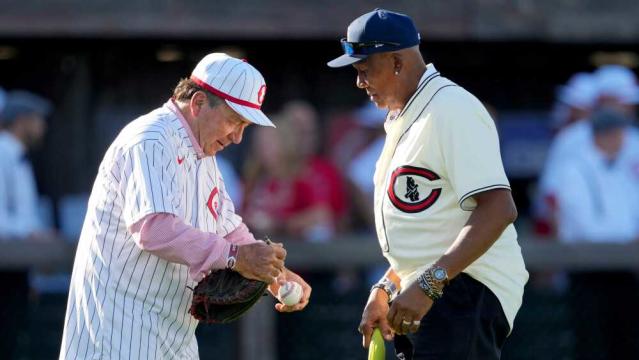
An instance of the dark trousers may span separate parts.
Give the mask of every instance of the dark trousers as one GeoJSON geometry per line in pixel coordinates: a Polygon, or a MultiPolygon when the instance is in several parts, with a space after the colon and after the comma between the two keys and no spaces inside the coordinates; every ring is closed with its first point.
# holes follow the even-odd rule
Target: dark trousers
{"type": "Polygon", "coordinates": [[[639,359],[639,282],[635,274],[628,272],[579,272],[570,274],[571,287],[570,296],[571,307],[573,311],[573,327],[575,335],[575,360],[639,359]]]}
{"type": "Polygon", "coordinates": [[[28,320],[27,316],[29,288],[28,281],[28,273],[25,271],[18,271],[12,272],[4,271],[0,273],[0,284],[2,287],[0,294],[0,356],[5,359],[10,359],[14,358],[19,333],[24,329],[28,320]]]}
{"type": "Polygon", "coordinates": [[[396,336],[394,342],[395,348],[399,359],[411,360],[460,360],[475,359],[486,360],[499,359],[501,355],[501,350],[510,330],[509,325],[498,299],[486,286],[468,275],[462,273],[450,282],[444,291],[444,296],[436,302],[431,309],[423,319],[418,332],[405,336],[396,336]]]}

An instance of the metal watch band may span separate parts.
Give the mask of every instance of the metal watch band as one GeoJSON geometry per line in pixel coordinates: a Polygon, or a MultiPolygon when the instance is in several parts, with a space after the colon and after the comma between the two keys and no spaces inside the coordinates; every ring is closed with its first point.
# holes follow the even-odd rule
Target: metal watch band
{"type": "Polygon", "coordinates": [[[379,288],[383,290],[387,293],[389,300],[388,299],[389,302],[393,300],[396,294],[397,290],[397,288],[395,284],[391,280],[387,278],[384,278],[375,284],[371,287],[371,293],[374,289],[379,288]]]}

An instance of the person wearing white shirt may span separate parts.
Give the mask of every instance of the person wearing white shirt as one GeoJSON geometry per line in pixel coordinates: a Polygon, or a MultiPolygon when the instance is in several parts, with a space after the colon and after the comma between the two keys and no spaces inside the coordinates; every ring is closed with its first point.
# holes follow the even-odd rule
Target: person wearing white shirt
{"type": "Polygon", "coordinates": [[[406,15],[378,8],[357,18],[349,25],[346,38],[341,41],[344,54],[328,63],[330,67],[353,66],[357,74],[355,85],[364,91],[378,108],[390,110],[385,122],[386,140],[374,174],[374,211],[377,236],[381,250],[390,265],[386,274],[371,290],[359,327],[364,347],[368,347],[374,328],[379,328],[386,341],[393,339],[398,359],[498,359],[522,302],[524,287],[528,277],[513,223],[517,213],[502,162],[495,122],[479,100],[460,86],[440,75],[432,63],[427,65],[419,49],[420,36],[411,18],[406,15]]]}
{"type": "MultiPolygon", "coordinates": [[[[627,243],[639,240],[639,182],[627,171],[622,154],[628,139],[627,128],[631,120],[623,114],[605,107],[592,115],[589,143],[582,147],[557,170],[556,179],[562,190],[557,192],[558,224],[558,234],[560,241],[568,243],[627,243]]],[[[639,359],[639,311],[636,306],[639,301],[639,282],[635,274],[629,271],[605,271],[595,270],[570,273],[571,289],[570,294],[574,313],[575,349],[575,359],[639,359]]]]}
{"type": "MultiPolygon", "coordinates": [[[[604,65],[590,75],[581,73],[574,76],[560,92],[560,100],[573,108],[579,108],[580,120],[573,122],[561,130],[553,141],[548,153],[545,167],[540,177],[537,206],[539,209],[538,213],[553,213],[557,195],[562,189],[557,177],[558,171],[582,149],[590,143],[592,138],[592,128],[588,118],[592,110],[603,107],[613,108],[631,118],[635,116],[636,106],[639,102],[639,88],[636,77],[632,71],[620,65],[604,65]]],[[[619,156],[619,161],[629,170],[639,167],[639,130],[633,127],[626,127],[627,135],[619,156]]],[[[551,215],[552,221],[556,221],[555,215],[551,215]]]]}
{"type": "MultiPolygon", "coordinates": [[[[0,135],[0,241],[19,241],[32,237],[37,237],[41,227],[37,210],[38,196],[34,177],[30,162],[27,157],[28,150],[42,139],[46,128],[45,118],[51,112],[51,104],[46,100],[34,94],[24,91],[15,90],[7,93],[5,105],[0,116],[3,128],[0,135]]],[[[11,271],[7,270],[0,271],[0,281],[8,291],[3,291],[0,295],[0,313],[2,320],[0,324],[0,354],[12,358],[19,329],[24,322],[28,301],[29,283],[27,269],[11,271]]]]}

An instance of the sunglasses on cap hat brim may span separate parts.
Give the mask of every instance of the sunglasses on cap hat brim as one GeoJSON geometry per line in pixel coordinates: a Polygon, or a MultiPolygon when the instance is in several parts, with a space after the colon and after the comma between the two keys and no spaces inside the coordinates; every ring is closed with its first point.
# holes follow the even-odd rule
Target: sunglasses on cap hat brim
{"type": "Polygon", "coordinates": [[[348,42],[346,38],[342,38],[341,43],[344,53],[344,54],[326,64],[329,66],[334,68],[341,67],[353,64],[367,58],[370,54],[385,52],[396,50],[402,45],[396,42],[379,41],[359,42],[348,42]]]}
{"type": "Polygon", "coordinates": [[[380,48],[385,47],[394,46],[398,46],[401,44],[394,42],[379,41],[359,42],[348,42],[346,38],[341,38],[341,45],[346,55],[354,56],[359,55],[368,55],[373,53],[380,52],[380,48]]]}

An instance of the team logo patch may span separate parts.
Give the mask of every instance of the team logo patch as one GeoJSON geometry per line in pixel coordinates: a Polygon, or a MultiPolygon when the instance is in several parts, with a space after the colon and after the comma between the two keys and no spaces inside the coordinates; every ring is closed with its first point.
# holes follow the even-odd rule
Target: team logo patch
{"type": "Polygon", "coordinates": [[[264,102],[265,97],[266,93],[266,85],[262,85],[259,90],[258,92],[258,96],[257,100],[260,105],[264,102]]]}
{"type": "Polygon", "coordinates": [[[428,183],[441,178],[433,171],[423,168],[408,166],[401,166],[396,169],[392,173],[387,192],[389,198],[395,207],[404,212],[413,213],[424,211],[435,203],[441,194],[442,188],[431,188],[428,183]]]}
{"type": "Polygon", "coordinates": [[[219,203],[220,198],[219,194],[219,190],[216,186],[211,192],[210,194],[207,202],[207,206],[209,210],[213,216],[216,221],[218,220],[218,213],[217,211],[219,203]]]}

